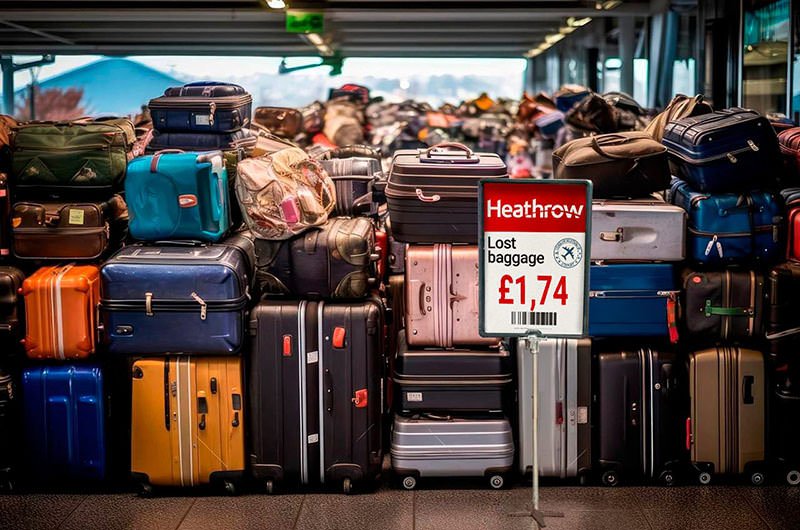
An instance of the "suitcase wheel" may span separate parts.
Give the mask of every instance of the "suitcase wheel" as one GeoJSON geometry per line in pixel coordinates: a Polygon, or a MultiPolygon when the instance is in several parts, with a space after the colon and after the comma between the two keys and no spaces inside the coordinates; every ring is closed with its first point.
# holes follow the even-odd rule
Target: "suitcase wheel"
{"type": "Polygon", "coordinates": [[[660,475],[660,479],[666,486],[670,486],[674,485],[675,481],[675,479],[674,474],[670,471],[663,471],[660,475]]]}
{"type": "Polygon", "coordinates": [[[698,476],[698,480],[700,484],[705,485],[709,484],[711,481],[711,474],[707,472],[700,472],[698,476]]]}
{"type": "Polygon", "coordinates": [[[497,474],[493,475],[489,478],[489,485],[494,489],[502,489],[505,483],[505,478],[501,475],[497,474]]]}
{"type": "Polygon", "coordinates": [[[790,470],[786,476],[786,480],[789,485],[796,486],[800,483],[800,471],[794,470],[790,470]]]}
{"type": "Polygon", "coordinates": [[[265,487],[266,491],[267,494],[271,495],[275,493],[275,484],[273,480],[272,479],[268,479],[265,483],[265,487]]]}
{"type": "Polygon", "coordinates": [[[345,478],[342,483],[342,487],[344,495],[345,494],[351,494],[353,490],[353,487],[352,482],[350,478],[345,478]]]}
{"type": "Polygon", "coordinates": [[[227,495],[233,496],[237,494],[237,489],[233,482],[227,481],[225,481],[223,485],[224,485],[224,490],[227,495]]]}
{"type": "Polygon", "coordinates": [[[612,470],[604,472],[601,478],[602,483],[606,486],[612,487],[617,486],[619,482],[619,478],[617,472],[612,470]]]}
{"type": "Polygon", "coordinates": [[[139,483],[138,494],[140,497],[149,498],[153,496],[153,489],[151,485],[146,483],[139,483]]]}
{"type": "Polygon", "coordinates": [[[759,472],[755,472],[750,475],[750,480],[752,484],[758,486],[763,484],[764,483],[765,477],[763,473],[759,472]]]}
{"type": "Polygon", "coordinates": [[[413,476],[409,476],[403,477],[401,483],[402,487],[407,490],[414,490],[417,485],[417,479],[413,476]]]}

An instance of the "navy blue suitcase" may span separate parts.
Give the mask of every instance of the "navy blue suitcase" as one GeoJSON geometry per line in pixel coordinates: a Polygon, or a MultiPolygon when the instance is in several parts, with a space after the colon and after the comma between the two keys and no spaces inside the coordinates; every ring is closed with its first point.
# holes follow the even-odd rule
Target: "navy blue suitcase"
{"type": "Polygon", "coordinates": [[[243,129],[230,133],[173,132],[166,132],[154,131],[152,138],[146,149],[146,154],[152,154],[163,150],[176,149],[189,152],[200,152],[220,150],[231,150],[241,148],[251,148],[255,146],[257,137],[251,133],[249,129],[243,129]]]}
{"type": "Polygon", "coordinates": [[[768,120],[754,111],[740,108],[733,108],[702,115],[685,118],[668,123],[665,128],[662,142],[667,148],[673,175],[688,182],[694,190],[708,192],[724,192],[747,191],[753,189],[770,189],[776,186],[776,178],[781,170],[782,159],[775,131],[768,120]]]}
{"type": "Polygon", "coordinates": [[[201,81],[167,89],[163,96],[150,100],[149,107],[154,129],[163,132],[167,131],[178,132],[201,132],[230,133],[249,126],[252,112],[252,97],[245,89],[238,85],[218,82],[201,81]]]}
{"type": "Polygon", "coordinates": [[[674,343],[677,339],[677,303],[679,292],[676,287],[672,264],[616,264],[612,265],[592,265],[590,271],[589,330],[589,335],[596,337],[635,336],[648,336],[652,337],[669,336],[674,343]]]}
{"type": "Polygon", "coordinates": [[[101,267],[101,315],[103,327],[102,336],[109,353],[126,355],[180,353],[203,354],[229,354],[238,352],[243,342],[246,311],[249,303],[249,290],[255,261],[251,239],[235,236],[221,244],[202,245],[194,244],[178,245],[167,243],[152,246],[132,245],[120,250],[101,267]]]}
{"type": "Polygon", "coordinates": [[[743,263],[757,261],[768,263],[781,260],[782,255],[781,232],[782,220],[780,203],[776,196],[766,191],[713,194],[693,191],[687,183],[678,179],[673,179],[670,191],[670,201],[687,211],[689,220],[687,230],[687,258],[708,265],[743,263]]]}
{"type": "Polygon", "coordinates": [[[25,463],[23,467],[27,476],[33,479],[83,482],[103,480],[106,476],[107,449],[106,442],[106,407],[102,372],[99,367],[87,365],[64,365],[30,368],[23,371],[22,388],[25,463]]]}

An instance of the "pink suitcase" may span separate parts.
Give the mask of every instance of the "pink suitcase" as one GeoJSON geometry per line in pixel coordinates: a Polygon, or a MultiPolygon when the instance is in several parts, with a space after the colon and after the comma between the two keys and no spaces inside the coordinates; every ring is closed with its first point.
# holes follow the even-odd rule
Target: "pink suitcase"
{"type": "Polygon", "coordinates": [[[449,347],[464,345],[496,345],[499,341],[495,338],[484,338],[479,335],[479,295],[478,246],[455,246],[448,244],[429,245],[409,245],[407,249],[405,293],[406,299],[406,327],[407,341],[410,346],[428,346],[449,347]]]}

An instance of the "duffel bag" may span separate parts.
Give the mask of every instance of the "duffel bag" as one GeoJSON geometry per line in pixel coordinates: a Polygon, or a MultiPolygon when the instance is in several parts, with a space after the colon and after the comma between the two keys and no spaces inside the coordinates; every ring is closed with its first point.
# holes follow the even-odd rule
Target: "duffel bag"
{"type": "Polygon", "coordinates": [[[581,134],[586,135],[597,133],[610,133],[617,132],[617,121],[614,109],[603,97],[592,93],[570,109],[566,114],[566,121],[568,125],[581,134]]]}
{"type": "Polygon", "coordinates": [[[154,128],[162,132],[204,132],[231,133],[249,126],[251,119],[252,97],[245,89],[238,85],[219,82],[201,81],[167,89],[163,96],[149,100],[149,108],[154,128]]]}
{"type": "Polygon", "coordinates": [[[630,197],[635,198],[648,197],[651,193],[664,190],[669,187],[670,177],[665,147],[643,132],[634,131],[599,135],[575,139],[565,144],[553,152],[553,165],[554,177],[558,179],[587,179],[593,182],[593,197],[600,198],[630,197]]]}
{"type": "Polygon", "coordinates": [[[262,157],[245,159],[238,164],[236,193],[244,220],[255,236],[264,239],[283,240],[300,233],[313,226],[323,225],[335,207],[336,197],[334,184],[319,163],[298,148],[290,147],[262,157]]]}
{"type": "Polygon", "coordinates": [[[701,271],[686,271],[683,276],[683,284],[685,300],[683,308],[686,329],[693,340],[707,340],[711,342],[721,340],[740,340],[758,338],[762,333],[765,299],[764,277],[761,273],[751,270],[701,271]]]}
{"type": "Polygon", "coordinates": [[[11,215],[12,219],[15,258],[21,259],[37,259],[70,260],[95,259],[101,256],[108,247],[115,210],[113,201],[73,203],[26,201],[14,203],[11,215]]]}
{"type": "Polygon", "coordinates": [[[712,192],[732,192],[775,188],[781,164],[781,156],[775,131],[767,119],[754,111],[740,108],[732,108],[724,110],[671,122],[666,126],[662,142],[667,147],[673,175],[687,182],[697,191],[712,192]]]}
{"type": "Polygon", "coordinates": [[[376,263],[379,257],[376,251],[374,225],[370,219],[361,217],[351,218],[330,218],[324,226],[312,229],[287,241],[274,241],[256,240],[257,285],[261,294],[286,295],[294,297],[317,299],[353,299],[365,297],[375,282],[376,274],[376,263]]]}
{"type": "Polygon", "coordinates": [[[738,264],[752,262],[771,263],[782,259],[782,244],[781,231],[783,219],[779,200],[770,192],[762,191],[711,194],[693,191],[687,183],[674,178],[670,191],[670,202],[685,209],[689,217],[687,232],[687,258],[703,264],[738,264]]]}
{"type": "Polygon", "coordinates": [[[698,95],[691,97],[680,94],[674,97],[664,110],[656,116],[652,120],[644,130],[659,142],[662,140],[665,128],[668,123],[684,118],[706,114],[713,112],[712,106],[703,100],[703,95],[698,95]]]}
{"type": "Polygon", "coordinates": [[[150,241],[177,239],[197,240],[214,242],[220,239],[230,227],[230,214],[228,177],[221,152],[197,153],[185,153],[178,151],[165,151],[157,154],[134,159],[129,166],[125,186],[130,218],[130,234],[136,239],[150,241]]]}
{"type": "Polygon", "coordinates": [[[592,93],[588,88],[578,85],[568,84],[563,86],[552,95],[558,110],[566,113],[592,93]]]}
{"type": "Polygon", "coordinates": [[[256,107],[253,120],[256,124],[266,128],[268,131],[277,136],[290,139],[294,139],[297,135],[303,132],[303,115],[299,110],[292,108],[268,106],[256,107]]]}
{"type": "Polygon", "coordinates": [[[315,101],[298,109],[302,116],[302,131],[306,134],[314,136],[313,135],[321,132],[324,124],[325,108],[323,104],[319,101],[315,101]]]}
{"type": "Polygon", "coordinates": [[[121,187],[126,173],[127,164],[136,139],[135,131],[131,121],[124,118],[84,118],[79,120],[55,122],[30,122],[17,126],[13,141],[11,174],[15,190],[25,194],[43,194],[85,193],[91,191],[103,192],[121,187]]]}

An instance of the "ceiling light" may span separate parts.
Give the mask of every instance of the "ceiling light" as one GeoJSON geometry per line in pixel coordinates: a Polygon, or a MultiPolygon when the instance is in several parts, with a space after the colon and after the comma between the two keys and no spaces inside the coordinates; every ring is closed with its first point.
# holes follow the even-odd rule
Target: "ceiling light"
{"type": "Polygon", "coordinates": [[[286,8],[286,4],[284,0],[267,0],[266,2],[268,7],[269,7],[273,9],[282,9],[286,8]]]}
{"type": "Polygon", "coordinates": [[[563,26],[559,28],[559,33],[566,35],[570,34],[571,33],[577,29],[577,28],[569,26],[563,26]]]}
{"type": "Polygon", "coordinates": [[[581,18],[569,17],[567,20],[567,25],[571,27],[581,27],[587,24],[592,21],[592,17],[585,17],[581,18]]]}
{"type": "Polygon", "coordinates": [[[552,45],[546,42],[542,42],[536,49],[541,51],[542,52],[550,48],[552,45]]]}
{"type": "Polygon", "coordinates": [[[623,2],[620,0],[611,0],[599,1],[599,0],[595,2],[595,8],[598,10],[610,10],[615,8],[623,2]]]}
{"type": "Polygon", "coordinates": [[[306,36],[307,38],[313,45],[318,47],[324,45],[324,40],[319,34],[315,33],[308,33],[306,36]]]}
{"type": "Polygon", "coordinates": [[[543,53],[543,51],[538,49],[531,49],[523,55],[525,56],[523,57],[529,58],[533,58],[543,53]]]}
{"type": "Polygon", "coordinates": [[[545,38],[545,42],[549,44],[550,45],[552,45],[556,43],[565,38],[565,35],[560,33],[555,34],[546,35],[545,38]]]}

